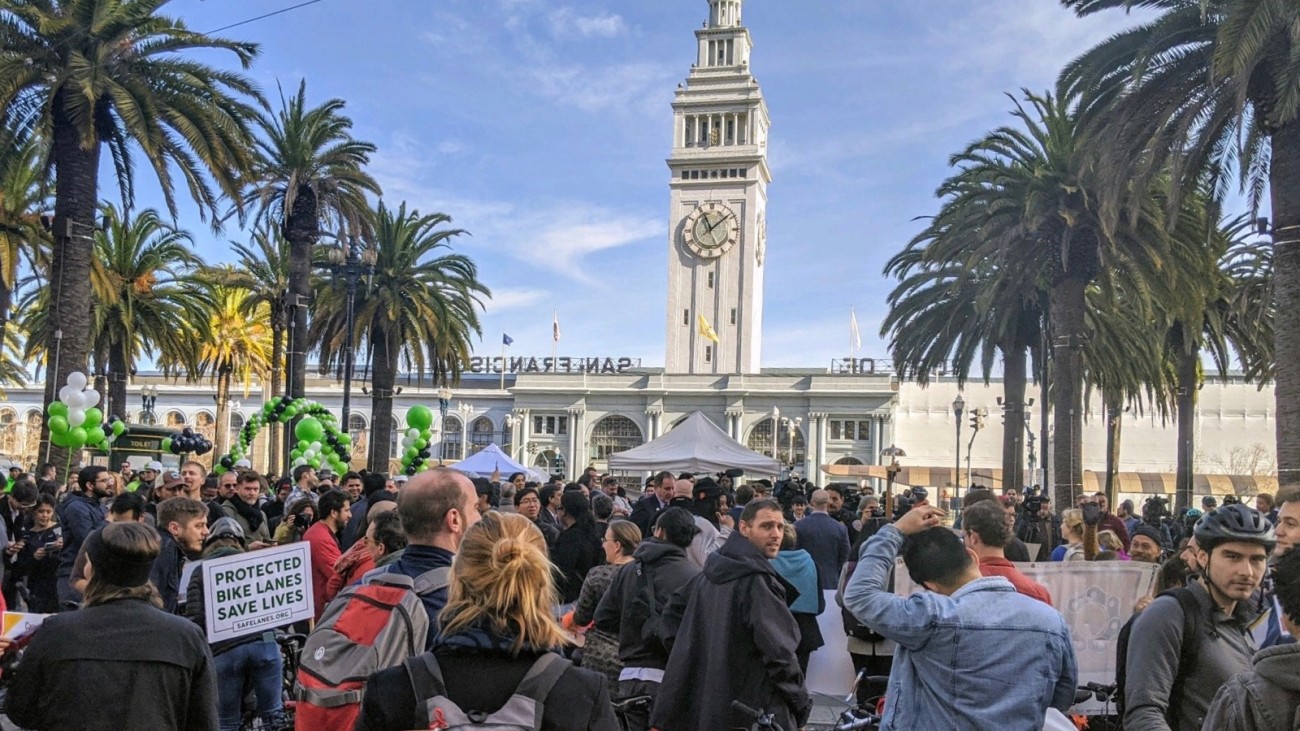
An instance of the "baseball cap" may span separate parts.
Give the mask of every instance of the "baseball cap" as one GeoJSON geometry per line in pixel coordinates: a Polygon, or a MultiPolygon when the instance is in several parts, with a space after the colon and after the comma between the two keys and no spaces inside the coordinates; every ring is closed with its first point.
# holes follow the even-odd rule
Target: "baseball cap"
{"type": "Polygon", "coordinates": [[[407,475],[403,474],[399,474],[393,477],[393,479],[396,484],[405,484],[409,479],[407,475]]]}
{"type": "Polygon", "coordinates": [[[165,469],[161,462],[157,461],[149,461],[142,469],[142,471],[149,470],[160,473],[165,469]]]}

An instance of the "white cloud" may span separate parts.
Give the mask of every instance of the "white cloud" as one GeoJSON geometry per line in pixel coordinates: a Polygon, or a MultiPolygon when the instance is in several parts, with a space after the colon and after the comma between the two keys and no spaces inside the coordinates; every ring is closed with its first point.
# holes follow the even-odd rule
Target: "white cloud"
{"type": "Polygon", "coordinates": [[[550,23],[552,36],[559,40],[563,40],[576,36],[583,38],[611,38],[619,36],[626,32],[627,27],[622,17],[616,14],[601,14],[590,16],[579,15],[572,7],[564,7],[550,13],[548,19],[550,23]]]}
{"type": "Polygon", "coordinates": [[[485,309],[487,313],[495,314],[504,311],[531,307],[542,301],[548,294],[545,290],[531,289],[510,289],[494,287],[491,299],[485,303],[485,309]]]}
{"type": "Polygon", "coordinates": [[[652,63],[633,63],[594,68],[578,65],[539,65],[532,69],[530,76],[535,83],[531,89],[541,95],[587,112],[628,110],[645,111],[666,109],[671,92],[675,72],[663,65],[652,63]]]}

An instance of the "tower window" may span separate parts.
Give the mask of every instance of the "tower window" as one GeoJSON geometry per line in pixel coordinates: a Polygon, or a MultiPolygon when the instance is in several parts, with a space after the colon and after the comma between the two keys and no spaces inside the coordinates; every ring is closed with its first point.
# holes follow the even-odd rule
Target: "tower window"
{"type": "Polygon", "coordinates": [[[683,326],[689,326],[689,310],[685,309],[683,311],[683,326]]]}
{"type": "Polygon", "coordinates": [[[730,310],[730,323],[734,326],[737,322],[737,311],[735,307],[730,310]]]}
{"type": "Polygon", "coordinates": [[[714,272],[707,272],[707,286],[710,290],[714,288],[714,272]]]}
{"type": "Polygon", "coordinates": [[[704,356],[705,363],[712,363],[712,346],[705,345],[704,356]]]}

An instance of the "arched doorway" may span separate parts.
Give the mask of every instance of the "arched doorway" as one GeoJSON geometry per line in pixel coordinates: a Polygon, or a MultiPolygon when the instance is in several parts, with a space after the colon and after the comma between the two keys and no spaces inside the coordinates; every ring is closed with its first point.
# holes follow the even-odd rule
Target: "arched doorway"
{"type": "Polygon", "coordinates": [[[774,456],[783,464],[791,466],[801,465],[807,460],[805,440],[801,428],[782,425],[777,432],[778,441],[773,442],[773,419],[768,417],[759,421],[752,427],[745,445],[752,450],[768,456],[774,456]]]}
{"type": "Polygon", "coordinates": [[[645,441],[642,431],[638,425],[629,418],[621,415],[608,415],[597,422],[593,427],[589,445],[589,457],[594,460],[606,460],[610,455],[640,446],[645,441]]]}
{"type": "Polygon", "coordinates": [[[462,459],[463,443],[463,423],[459,417],[450,414],[443,420],[441,435],[441,459],[455,461],[462,459]]]}
{"type": "Polygon", "coordinates": [[[466,457],[476,454],[487,446],[493,443],[493,438],[495,426],[490,418],[483,416],[477,419],[471,424],[469,450],[466,457]]]}

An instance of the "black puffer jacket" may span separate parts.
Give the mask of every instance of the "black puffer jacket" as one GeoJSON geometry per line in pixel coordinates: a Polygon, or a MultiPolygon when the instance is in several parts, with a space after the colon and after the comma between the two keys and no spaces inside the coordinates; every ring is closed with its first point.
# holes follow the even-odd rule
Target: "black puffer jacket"
{"type": "Polygon", "coordinates": [[[801,635],[786,602],[798,593],[775,572],[770,560],[738,532],[732,534],[722,548],[709,556],[704,571],[677,596],[664,614],[664,633],[674,633],[670,657],[658,697],[675,699],[674,703],[655,703],[650,725],[662,731],[691,731],[747,727],[752,721],[730,709],[733,699],[774,714],[778,728],[789,729],[804,725],[812,706],[795,652],[801,635]]]}
{"type": "Polygon", "coordinates": [[[619,656],[625,667],[665,668],[668,657],[657,642],[647,643],[643,638],[644,613],[635,606],[639,583],[638,570],[648,571],[653,582],[657,607],[666,607],[675,592],[690,582],[701,571],[687,559],[685,549],[658,539],[652,538],[641,543],[633,553],[634,561],[625,565],[618,571],[596,610],[594,622],[597,629],[619,637],[620,645],[619,656]]]}

